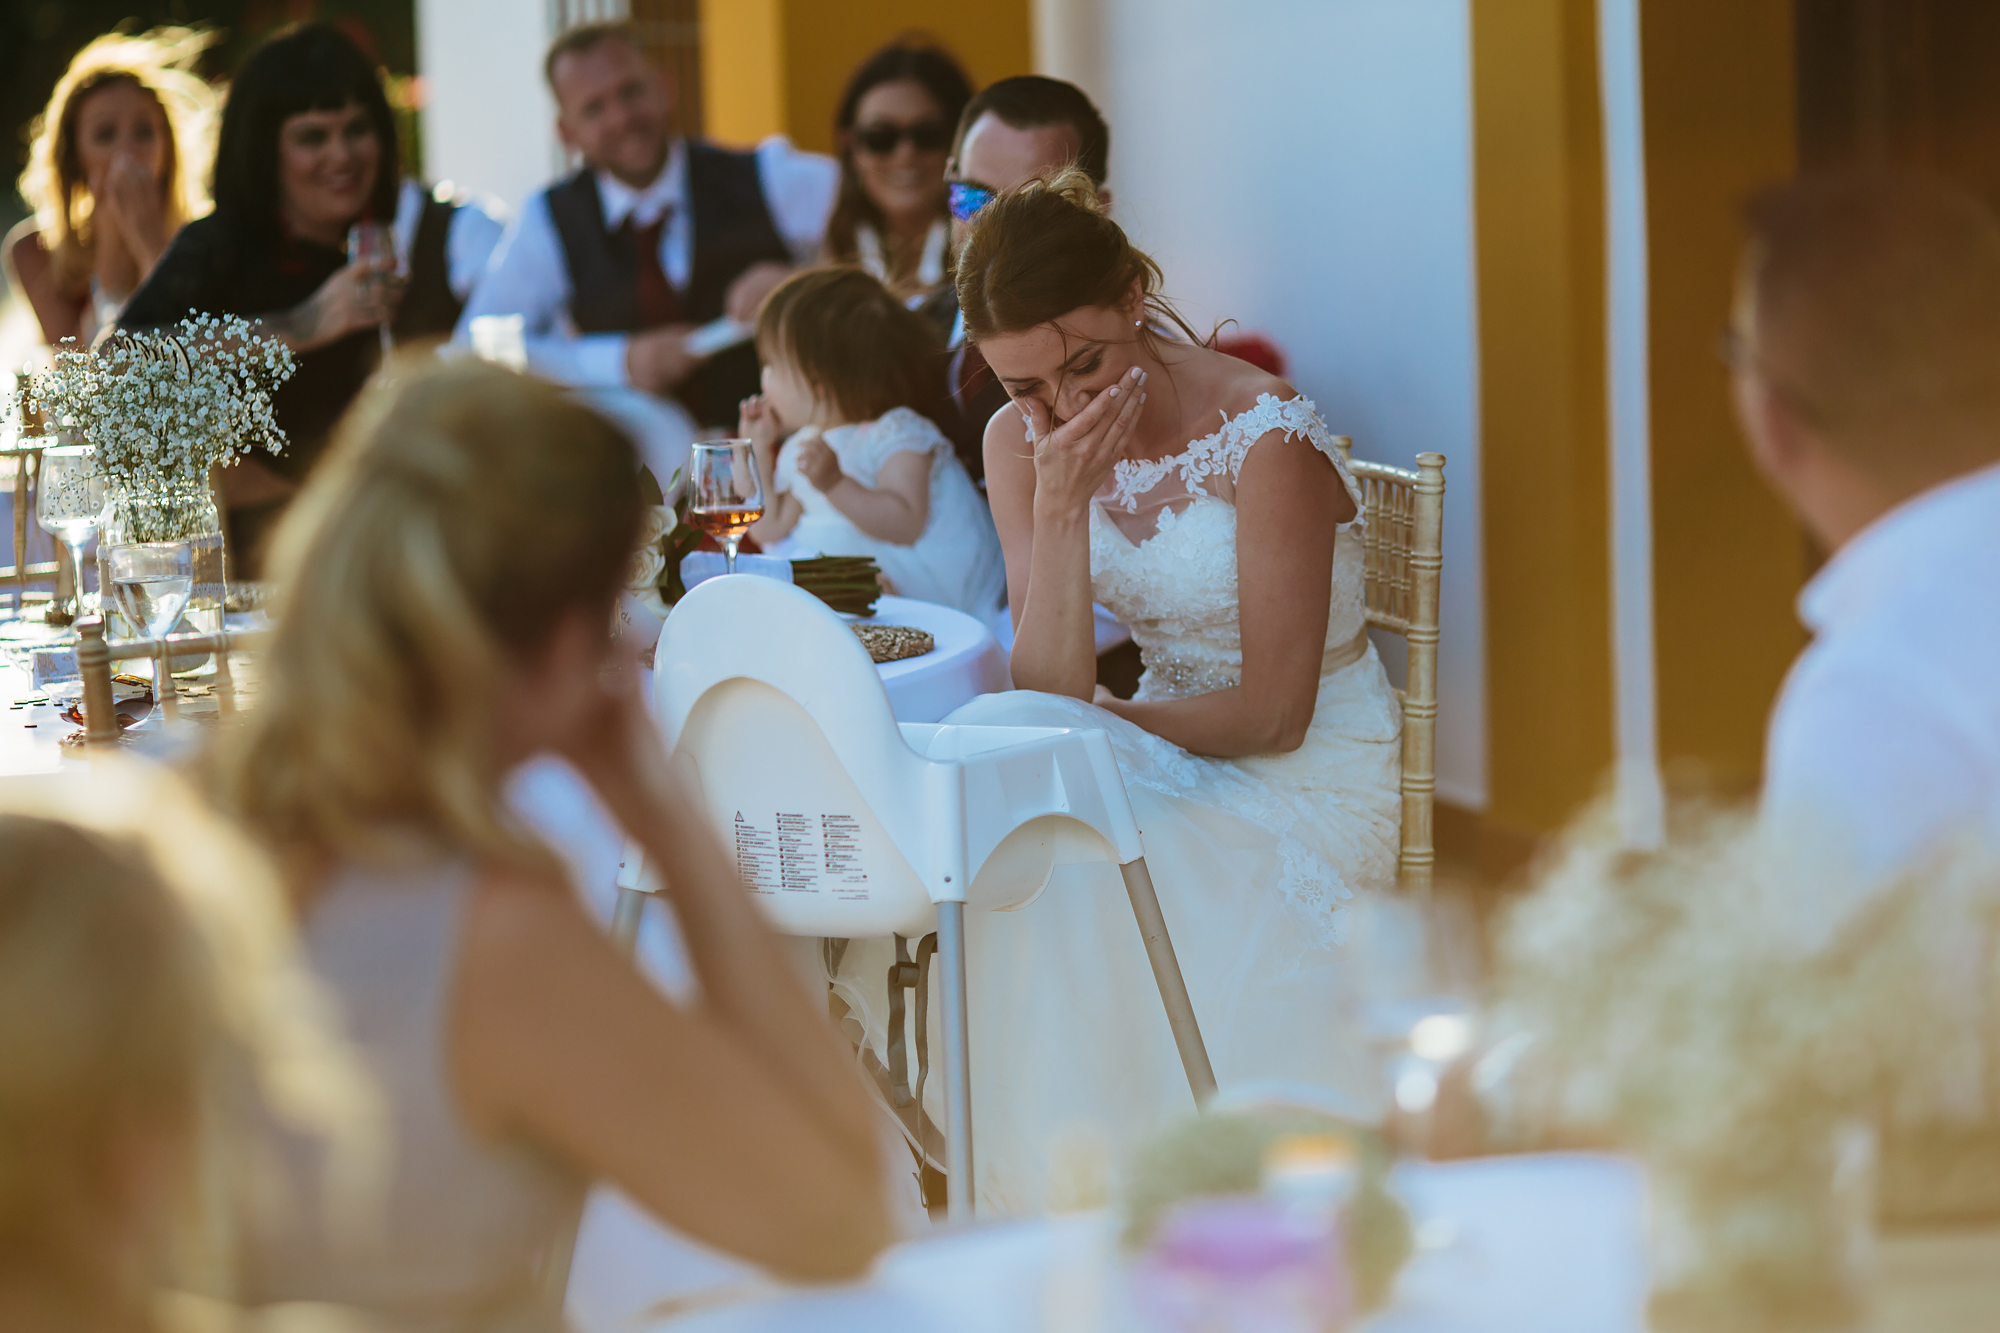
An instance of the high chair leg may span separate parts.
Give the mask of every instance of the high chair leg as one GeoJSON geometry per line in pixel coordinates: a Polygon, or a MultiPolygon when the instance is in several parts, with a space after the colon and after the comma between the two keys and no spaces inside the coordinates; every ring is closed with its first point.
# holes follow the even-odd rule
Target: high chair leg
{"type": "Polygon", "coordinates": [[[1120,868],[1193,1096],[1198,1108],[1206,1105],[1216,1092],[1216,1081],[1154,887],[1143,856],[1120,868]]]}
{"type": "Polygon", "coordinates": [[[954,1222],[969,1220],[974,1216],[975,1185],[971,1109],[964,904],[960,902],[937,902],[938,954],[941,961],[941,1008],[946,1106],[947,1218],[954,1222]]]}

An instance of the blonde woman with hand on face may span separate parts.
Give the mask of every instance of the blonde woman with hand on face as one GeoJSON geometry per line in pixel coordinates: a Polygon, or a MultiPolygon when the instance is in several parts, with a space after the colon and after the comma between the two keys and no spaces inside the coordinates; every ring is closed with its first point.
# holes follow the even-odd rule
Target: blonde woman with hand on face
{"type": "MultiPolygon", "coordinates": [[[[985,696],[946,719],[959,724],[1101,728],[1110,736],[1219,1082],[1281,1077],[1325,1085],[1368,1109],[1377,1092],[1361,1035],[1343,1020],[1354,970],[1342,947],[1347,901],[1391,885],[1397,852],[1400,710],[1363,628],[1363,574],[1356,487],[1315,407],[1281,380],[1163,329],[1178,322],[1158,296],[1159,270],[1101,210],[1087,175],[1072,169],[997,197],[972,220],[957,280],[968,332],[1013,400],[990,418],[985,439],[988,494],[1004,551],[1016,638],[1010,665],[1017,691],[985,696]],[[1147,667],[1134,700],[1119,701],[1096,686],[1092,601],[1130,625],[1147,667]]],[[[981,1201],[1021,1213],[1041,1208],[1058,1143],[1130,1144],[1194,1106],[1115,868],[1074,869],[1023,911],[980,915],[968,939],[981,1201]]],[[[855,942],[842,966],[842,986],[880,1021],[879,959],[855,942]]]]}
{"type": "MultiPolygon", "coordinates": [[[[277,537],[277,625],[258,708],[220,759],[221,802],[292,868],[307,958],[346,1011],[350,1036],[384,1087],[397,1137],[397,1170],[374,1248],[346,1249],[303,1209],[276,1211],[251,1232],[253,1294],[261,1300],[327,1300],[359,1306],[390,1321],[478,1313],[481,1327],[539,1327],[536,1263],[591,1179],[607,1181],[678,1231],[791,1278],[826,1281],[858,1274],[888,1237],[875,1110],[852,1060],[752,906],[722,850],[670,775],[661,740],[638,696],[636,669],[609,631],[641,522],[636,449],[617,428],[544,382],[465,362],[410,376],[365,398],[277,537]],[[511,817],[502,790],[510,770],[541,752],[565,757],[657,866],[700,984],[700,1000],[675,1004],[656,992],[594,922],[551,851],[511,817]]],[[[304,1176],[311,1156],[286,1149],[292,1172],[304,1176]]]]}
{"type": "Polygon", "coordinates": [[[208,87],[192,70],[213,36],[185,29],[164,28],[138,35],[111,33],[89,43],[73,58],[34,129],[20,191],[35,212],[0,245],[10,275],[37,316],[45,341],[52,345],[72,339],[86,346],[115,321],[124,304],[146,279],[181,226],[206,208],[206,180],[215,98],[208,87]]]}

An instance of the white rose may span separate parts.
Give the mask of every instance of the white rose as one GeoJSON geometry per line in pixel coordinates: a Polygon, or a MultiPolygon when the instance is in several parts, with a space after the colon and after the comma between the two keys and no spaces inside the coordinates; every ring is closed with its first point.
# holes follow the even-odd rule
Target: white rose
{"type": "Polygon", "coordinates": [[[665,568],[665,557],[659,545],[655,542],[639,549],[634,554],[626,586],[634,591],[655,586],[665,568]]]}
{"type": "Polygon", "coordinates": [[[661,540],[675,527],[675,518],[671,508],[664,506],[650,506],[643,512],[640,536],[640,545],[657,547],[661,540]]]}

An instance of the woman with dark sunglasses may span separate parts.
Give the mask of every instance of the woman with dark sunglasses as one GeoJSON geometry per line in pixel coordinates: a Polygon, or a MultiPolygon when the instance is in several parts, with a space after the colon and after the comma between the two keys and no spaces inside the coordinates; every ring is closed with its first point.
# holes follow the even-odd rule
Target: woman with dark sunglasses
{"type": "Polygon", "coordinates": [[[860,264],[902,299],[914,302],[943,287],[949,278],[949,221],[944,170],[955,127],[972,91],[966,76],[952,56],[938,47],[897,42],[871,55],[852,75],[835,118],[842,173],[840,194],[827,228],[826,256],[836,262],[860,264]]]}

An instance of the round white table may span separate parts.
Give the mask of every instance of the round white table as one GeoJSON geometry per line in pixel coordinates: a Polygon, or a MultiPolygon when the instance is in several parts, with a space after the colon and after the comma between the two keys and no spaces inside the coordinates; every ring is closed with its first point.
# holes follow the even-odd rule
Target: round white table
{"type": "Polygon", "coordinates": [[[899,597],[880,597],[873,617],[863,623],[907,626],[928,631],[936,642],[932,651],[922,656],[878,665],[878,670],[898,722],[935,723],[979,695],[1011,688],[1006,658],[987,626],[973,617],[948,607],[899,597]]]}

